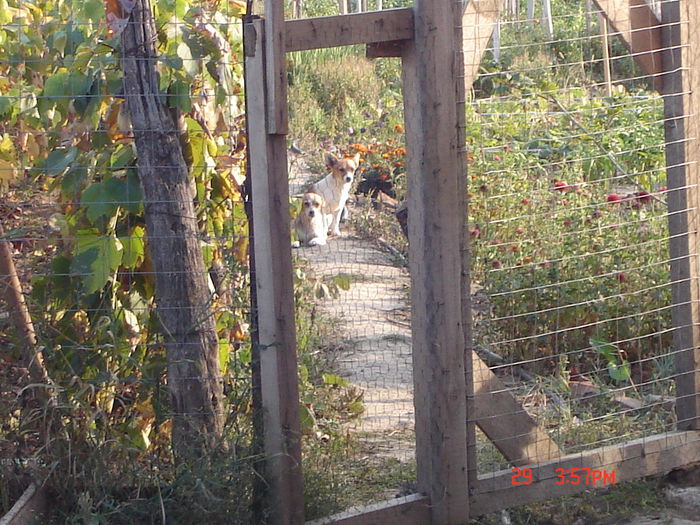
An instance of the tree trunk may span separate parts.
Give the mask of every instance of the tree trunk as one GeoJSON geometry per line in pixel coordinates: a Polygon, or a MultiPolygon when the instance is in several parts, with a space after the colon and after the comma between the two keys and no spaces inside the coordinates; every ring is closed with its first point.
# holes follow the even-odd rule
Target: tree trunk
{"type": "Polygon", "coordinates": [[[217,447],[221,438],[223,423],[223,394],[218,355],[218,343],[200,244],[193,200],[194,193],[179,141],[179,132],[169,112],[159,97],[155,42],[157,38],[149,0],[137,0],[122,38],[125,98],[133,129],[137,153],[139,177],[143,191],[149,250],[155,270],[157,311],[167,352],[168,378],[173,422],[172,433],[174,452],[179,459],[194,458],[217,447]]]}

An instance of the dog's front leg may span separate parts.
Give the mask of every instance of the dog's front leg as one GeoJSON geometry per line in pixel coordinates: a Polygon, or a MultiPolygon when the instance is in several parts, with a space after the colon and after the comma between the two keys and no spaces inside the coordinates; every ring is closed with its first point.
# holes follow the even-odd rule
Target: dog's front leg
{"type": "Polygon", "coordinates": [[[340,217],[342,211],[342,207],[332,213],[332,218],[330,226],[330,235],[340,236],[341,235],[339,227],[340,217]]]}

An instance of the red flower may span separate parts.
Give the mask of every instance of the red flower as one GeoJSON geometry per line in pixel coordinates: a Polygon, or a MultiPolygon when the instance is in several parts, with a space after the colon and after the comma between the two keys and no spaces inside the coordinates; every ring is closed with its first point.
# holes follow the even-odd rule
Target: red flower
{"type": "Polygon", "coordinates": [[[622,198],[618,194],[614,193],[612,193],[607,196],[607,202],[610,203],[617,203],[621,202],[622,198]]]}
{"type": "Polygon", "coordinates": [[[526,231],[522,228],[518,228],[514,231],[518,234],[522,234],[526,231]]]}
{"type": "Polygon", "coordinates": [[[526,198],[523,198],[521,201],[522,204],[524,205],[528,205],[530,204],[530,200],[526,198]]]}
{"type": "Polygon", "coordinates": [[[627,281],[627,277],[625,273],[623,272],[621,272],[616,275],[617,280],[621,283],[623,283],[627,281]]]}
{"type": "Polygon", "coordinates": [[[639,203],[647,203],[651,201],[651,195],[646,191],[642,190],[635,193],[635,197],[639,203]]]}
{"type": "Polygon", "coordinates": [[[570,220],[566,220],[562,222],[565,227],[570,227],[572,223],[571,222],[570,220]]]}
{"type": "Polygon", "coordinates": [[[474,238],[478,238],[480,235],[480,231],[478,228],[474,228],[470,230],[470,236],[474,238]]]}
{"type": "Polygon", "coordinates": [[[566,182],[564,181],[554,181],[554,190],[557,191],[565,191],[569,188],[566,182]]]}
{"type": "Polygon", "coordinates": [[[492,261],[492,267],[496,269],[500,268],[501,266],[501,262],[498,260],[496,259],[492,261]]]}

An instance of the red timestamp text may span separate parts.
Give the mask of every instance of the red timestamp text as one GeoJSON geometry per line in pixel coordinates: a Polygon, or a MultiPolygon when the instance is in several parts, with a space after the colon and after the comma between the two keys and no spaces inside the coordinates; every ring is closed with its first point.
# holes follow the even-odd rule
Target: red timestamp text
{"type": "MultiPolygon", "coordinates": [[[[568,484],[577,485],[594,485],[603,486],[611,484],[616,484],[616,471],[609,471],[582,467],[569,469],[559,468],[555,469],[555,484],[560,485],[568,484]]],[[[531,468],[512,468],[511,485],[530,485],[533,481],[533,473],[531,468]]]]}

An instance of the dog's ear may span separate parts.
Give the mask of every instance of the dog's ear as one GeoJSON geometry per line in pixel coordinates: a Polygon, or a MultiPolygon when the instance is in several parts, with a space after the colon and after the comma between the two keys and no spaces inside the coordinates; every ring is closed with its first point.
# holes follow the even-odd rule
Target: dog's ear
{"type": "Polygon", "coordinates": [[[325,154],[325,158],[326,166],[330,169],[331,169],[337,164],[338,160],[332,153],[327,153],[325,154]]]}
{"type": "Polygon", "coordinates": [[[359,152],[355,154],[352,160],[353,160],[357,168],[358,167],[359,167],[360,160],[360,156],[359,152]]]}

